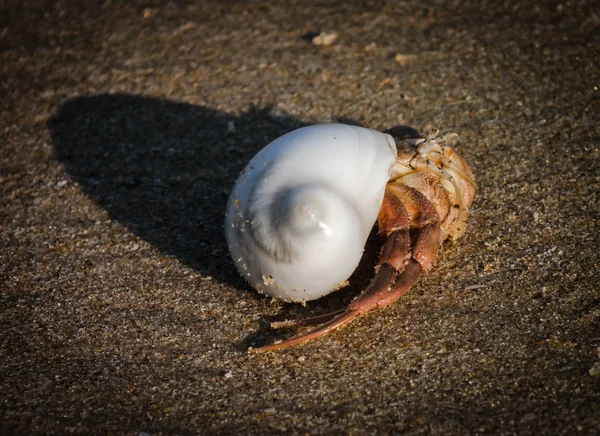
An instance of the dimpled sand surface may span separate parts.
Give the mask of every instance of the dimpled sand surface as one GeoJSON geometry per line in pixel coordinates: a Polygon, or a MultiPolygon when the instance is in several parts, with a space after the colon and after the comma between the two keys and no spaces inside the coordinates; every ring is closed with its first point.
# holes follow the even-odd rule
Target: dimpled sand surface
{"type": "Polygon", "coordinates": [[[238,433],[383,434],[596,434],[600,429],[600,162],[600,10],[596,2],[466,1],[385,2],[189,1],[5,1],[0,6],[0,434],[227,434],[238,433]],[[305,124],[339,121],[381,129],[404,124],[425,132],[433,127],[459,133],[457,148],[474,171],[479,187],[464,238],[443,246],[433,269],[399,302],[312,343],[269,354],[248,354],[246,349],[290,336],[299,330],[271,331],[269,321],[305,318],[341,308],[360,292],[372,274],[379,247],[377,237],[369,240],[364,261],[346,289],[304,307],[272,301],[252,291],[234,269],[223,236],[223,216],[227,195],[240,170],[256,151],[279,135],[305,124]]]}

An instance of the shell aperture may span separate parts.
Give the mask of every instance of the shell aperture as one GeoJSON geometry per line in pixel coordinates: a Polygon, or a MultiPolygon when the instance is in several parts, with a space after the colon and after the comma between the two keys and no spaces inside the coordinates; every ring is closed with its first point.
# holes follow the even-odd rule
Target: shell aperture
{"type": "Polygon", "coordinates": [[[291,132],[275,140],[259,152],[243,170],[234,187],[227,206],[225,229],[230,252],[238,270],[247,281],[260,292],[288,301],[302,302],[319,298],[341,287],[359,263],[366,240],[377,218],[390,170],[396,159],[395,142],[390,136],[375,130],[340,124],[330,124],[306,127],[291,132]]]}

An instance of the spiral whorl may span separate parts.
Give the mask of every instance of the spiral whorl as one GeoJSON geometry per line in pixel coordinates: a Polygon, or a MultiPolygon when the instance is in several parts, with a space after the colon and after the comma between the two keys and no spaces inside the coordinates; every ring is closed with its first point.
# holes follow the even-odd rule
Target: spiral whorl
{"type": "Polygon", "coordinates": [[[274,141],[255,156],[237,181],[229,201],[226,220],[226,234],[233,259],[241,274],[259,291],[289,301],[305,301],[318,298],[341,286],[354,270],[360,260],[366,240],[378,214],[390,168],[396,159],[393,140],[388,136],[370,129],[334,124],[303,128],[290,133],[274,141]]]}

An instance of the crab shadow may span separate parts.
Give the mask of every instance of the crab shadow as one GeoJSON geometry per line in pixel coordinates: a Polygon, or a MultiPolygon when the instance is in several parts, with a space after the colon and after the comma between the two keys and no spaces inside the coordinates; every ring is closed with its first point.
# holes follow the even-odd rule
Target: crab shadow
{"type": "MultiPolygon", "coordinates": [[[[70,100],[63,104],[49,121],[48,126],[57,156],[71,177],[83,191],[106,211],[111,219],[119,222],[167,255],[172,256],[202,273],[238,289],[249,289],[231,262],[223,233],[224,212],[228,194],[239,172],[256,152],[273,139],[304,125],[298,118],[274,113],[270,108],[253,108],[237,116],[228,114],[206,107],[161,99],[125,94],[103,94],[70,100]]],[[[347,123],[357,124],[351,120],[342,120],[347,123]]]]}

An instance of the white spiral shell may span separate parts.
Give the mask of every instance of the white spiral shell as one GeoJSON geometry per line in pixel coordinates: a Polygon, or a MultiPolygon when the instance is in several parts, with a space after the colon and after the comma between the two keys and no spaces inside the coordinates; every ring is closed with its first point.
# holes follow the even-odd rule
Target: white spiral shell
{"type": "Polygon", "coordinates": [[[286,301],[302,302],[317,299],[341,287],[357,266],[362,256],[364,245],[378,215],[391,168],[396,159],[396,146],[393,137],[375,130],[340,124],[330,124],[300,128],[277,139],[260,151],[243,170],[230,196],[226,214],[225,231],[232,258],[241,275],[258,291],[286,301]]]}

